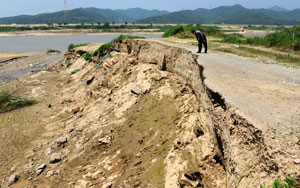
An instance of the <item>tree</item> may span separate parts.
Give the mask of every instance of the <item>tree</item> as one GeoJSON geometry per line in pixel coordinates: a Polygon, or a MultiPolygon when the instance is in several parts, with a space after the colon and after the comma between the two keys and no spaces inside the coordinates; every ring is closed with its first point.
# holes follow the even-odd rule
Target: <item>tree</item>
{"type": "Polygon", "coordinates": [[[115,22],[112,22],[113,25],[115,25],[115,22]]]}
{"type": "Polygon", "coordinates": [[[125,26],[127,26],[128,22],[126,20],[125,22],[125,26]]]}
{"type": "Polygon", "coordinates": [[[69,24],[65,22],[64,24],[65,26],[69,24]]]}
{"type": "Polygon", "coordinates": [[[132,25],[135,25],[135,22],[133,22],[132,25]]]}
{"type": "Polygon", "coordinates": [[[110,24],[109,22],[105,22],[104,25],[105,28],[109,28],[110,24]]]}
{"type": "Polygon", "coordinates": [[[99,27],[101,24],[101,22],[98,22],[99,27]]]}

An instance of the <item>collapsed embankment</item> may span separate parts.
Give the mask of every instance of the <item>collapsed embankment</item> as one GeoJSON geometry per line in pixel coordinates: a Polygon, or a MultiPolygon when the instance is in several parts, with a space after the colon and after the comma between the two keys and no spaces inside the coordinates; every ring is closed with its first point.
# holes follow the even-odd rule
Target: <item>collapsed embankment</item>
{"type": "MultiPolygon", "coordinates": [[[[226,183],[227,187],[246,187],[249,185],[252,187],[257,187],[261,184],[266,183],[270,183],[274,178],[278,178],[285,173],[280,171],[272,156],[268,156],[268,149],[264,142],[261,131],[257,129],[243,118],[230,109],[230,105],[225,102],[219,94],[212,91],[204,84],[203,67],[197,63],[196,57],[188,51],[179,48],[166,46],[158,43],[153,43],[140,40],[136,41],[128,41],[118,45],[122,52],[132,53],[137,57],[139,61],[147,63],[157,63],[159,68],[179,75],[186,79],[203,106],[206,113],[206,120],[205,125],[209,131],[211,141],[214,145],[214,159],[224,166],[227,175],[227,179],[226,183]]],[[[197,171],[201,174],[201,169],[197,171]]]]}
{"type": "Polygon", "coordinates": [[[250,124],[246,120],[235,114],[219,95],[210,90],[204,85],[203,68],[197,63],[196,56],[186,50],[143,40],[127,40],[119,42],[116,46],[117,52],[107,59],[100,68],[95,69],[95,64],[86,62],[83,57],[79,57],[74,53],[68,53],[65,61],[50,68],[71,75],[67,83],[58,83],[61,90],[57,95],[57,99],[60,103],[59,111],[44,120],[47,132],[37,141],[37,145],[26,157],[24,161],[18,163],[13,169],[10,183],[17,187],[31,186],[44,187],[160,187],[204,187],[208,188],[225,187],[259,187],[260,184],[269,183],[274,179],[285,175],[269,155],[260,131],[250,124]]]}

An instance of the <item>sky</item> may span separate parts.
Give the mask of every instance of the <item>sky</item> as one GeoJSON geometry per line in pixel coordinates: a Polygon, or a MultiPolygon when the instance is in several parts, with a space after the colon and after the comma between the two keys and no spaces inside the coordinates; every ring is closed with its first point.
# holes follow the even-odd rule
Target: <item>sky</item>
{"type": "MultiPolygon", "coordinates": [[[[99,8],[122,9],[133,8],[138,7],[148,9],[155,9],[173,11],[177,11],[185,9],[208,8],[214,8],[220,6],[232,5],[239,4],[247,8],[269,8],[276,5],[289,9],[293,9],[300,8],[300,0],[115,0],[111,1],[105,0],[67,0],[67,8],[72,9],[82,7],[95,7],[99,8]]],[[[33,15],[41,13],[52,12],[64,10],[64,0],[0,0],[1,4],[0,9],[0,17],[4,17],[20,15],[26,14],[29,15],[33,15]]]]}

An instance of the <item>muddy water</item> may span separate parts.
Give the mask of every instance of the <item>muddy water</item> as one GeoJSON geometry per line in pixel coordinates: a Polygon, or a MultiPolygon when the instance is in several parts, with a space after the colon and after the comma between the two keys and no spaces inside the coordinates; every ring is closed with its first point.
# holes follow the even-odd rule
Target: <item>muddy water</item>
{"type": "MultiPolygon", "coordinates": [[[[102,35],[67,35],[45,36],[18,36],[0,37],[0,52],[10,52],[33,51],[42,51],[50,49],[61,50],[66,50],[69,44],[74,43],[72,44],[93,43],[106,43],[119,36],[119,34],[104,34],[102,35]]],[[[148,38],[159,38],[162,36],[159,34],[149,34],[145,35],[145,34],[140,35],[136,34],[135,36],[138,36],[148,38]]]]}
{"type": "Polygon", "coordinates": [[[12,61],[5,64],[0,71],[0,83],[3,82],[23,76],[29,72],[32,72],[39,71],[48,66],[62,59],[64,54],[60,53],[58,54],[44,55],[32,56],[12,61]]]}

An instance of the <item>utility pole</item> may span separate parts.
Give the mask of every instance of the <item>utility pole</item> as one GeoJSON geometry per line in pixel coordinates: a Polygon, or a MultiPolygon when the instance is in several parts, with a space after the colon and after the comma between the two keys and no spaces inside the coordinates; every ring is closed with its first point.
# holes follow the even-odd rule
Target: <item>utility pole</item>
{"type": "Polygon", "coordinates": [[[65,14],[66,17],[67,11],[67,0],[64,0],[64,4],[65,14]]]}

